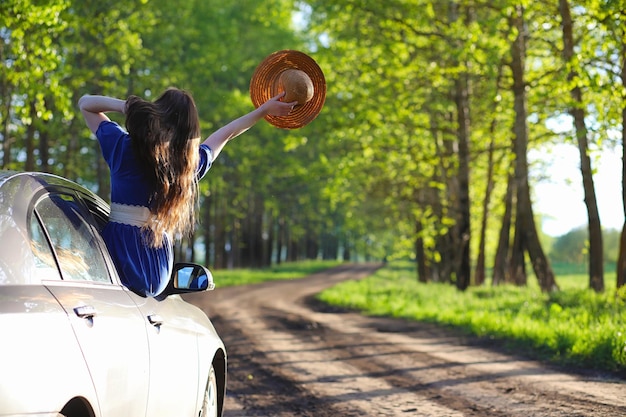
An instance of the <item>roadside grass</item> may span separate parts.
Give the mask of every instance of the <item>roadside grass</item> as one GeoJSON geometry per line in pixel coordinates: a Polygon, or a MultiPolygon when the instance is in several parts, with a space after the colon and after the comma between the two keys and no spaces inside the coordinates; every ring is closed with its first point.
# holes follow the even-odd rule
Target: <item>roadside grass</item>
{"type": "Polygon", "coordinates": [[[382,315],[453,326],[475,335],[493,340],[505,347],[530,357],[581,370],[607,371],[626,376],[626,291],[615,292],[615,274],[608,269],[605,277],[606,291],[600,295],[588,289],[588,281],[585,268],[554,265],[560,290],[551,294],[541,293],[534,276],[529,277],[529,284],[526,288],[507,285],[495,287],[488,285],[470,288],[464,292],[458,291],[453,285],[432,283],[425,284],[417,282],[414,263],[406,261],[398,261],[389,264],[364,280],[344,282],[320,293],[317,297],[324,302],[357,310],[370,315],[382,315]]]}
{"type": "Polygon", "coordinates": [[[334,267],[341,264],[343,262],[337,261],[312,260],[284,263],[269,268],[257,269],[244,269],[218,270],[212,271],[216,287],[224,287],[259,283],[267,281],[291,279],[301,278],[313,273],[334,267]]]}

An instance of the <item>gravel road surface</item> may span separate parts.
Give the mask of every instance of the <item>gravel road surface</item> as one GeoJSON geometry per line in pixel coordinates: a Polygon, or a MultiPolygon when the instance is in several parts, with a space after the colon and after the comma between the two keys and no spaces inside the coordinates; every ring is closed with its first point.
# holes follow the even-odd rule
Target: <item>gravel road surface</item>
{"type": "Polygon", "coordinates": [[[595,374],[583,375],[555,369],[531,360],[507,354],[492,343],[469,337],[445,328],[402,320],[367,316],[322,305],[313,296],[325,288],[345,280],[360,279],[374,272],[380,266],[373,264],[349,264],[296,280],[278,281],[248,286],[219,288],[219,272],[215,274],[218,290],[184,297],[207,312],[226,344],[229,360],[227,395],[224,417],[367,416],[421,416],[440,417],[475,416],[524,417],[626,416],[626,381],[595,374]]]}

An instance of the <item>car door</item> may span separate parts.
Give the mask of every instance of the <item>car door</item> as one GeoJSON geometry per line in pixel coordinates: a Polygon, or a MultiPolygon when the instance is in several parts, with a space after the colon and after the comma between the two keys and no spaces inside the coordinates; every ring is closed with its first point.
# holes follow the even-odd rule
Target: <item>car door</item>
{"type": "Polygon", "coordinates": [[[148,318],[153,327],[148,329],[148,334],[150,349],[150,386],[148,406],[148,416],[160,415],[169,416],[195,416],[198,397],[199,373],[198,332],[205,331],[200,328],[201,324],[188,315],[187,306],[177,294],[160,301],[152,297],[144,298],[132,294],[132,296],[144,316],[148,318]]]}
{"type": "MultiPolygon", "coordinates": [[[[160,300],[150,297],[142,297],[126,289],[128,294],[139,310],[147,328],[150,353],[150,373],[149,394],[147,416],[178,416],[195,415],[198,396],[203,395],[204,387],[206,383],[206,376],[200,377],[200,374],[207,374],[205,357],[203,362],[204,368],[199,365],[199,333],[206,339],[207,330],[205,321],[198,320],[197,309],[185,302],[177,295],[160,300]]],[[[101,232],[108,219],[108,211],[101,205],[89,198],[85,198],[84,202],[93,217],[97,229],[101,232]]],[[[109,256],[105,254],[105,257],[113,269],[113,264],[109,256]]]]}
{"type": "Polygon", "coordinates": [[[104,245],[98,234],[91,225],[91,216],[74,193],[58,191],[42,197],[35,203],[32,229],[40,226],[51,247],[63,281],[44,281],[45,285],[63,307],[68,315],[86,361],[97,393],[101,417],[132,416],[145,416],[149,385],[149,352],[145,321],[125,289],[112,280],[107,262],[102,252],[104,245]]]}

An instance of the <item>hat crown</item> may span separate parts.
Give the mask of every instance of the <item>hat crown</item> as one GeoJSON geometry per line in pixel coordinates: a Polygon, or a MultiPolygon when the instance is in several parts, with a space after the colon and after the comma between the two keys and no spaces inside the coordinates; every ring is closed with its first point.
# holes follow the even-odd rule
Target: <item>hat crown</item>
{"type": "Polygon", "coordinates": [[[289,69],[282,72],[279,78],[279,90],[285,91],[285,95],[282,101],[290,103],[296,101],[298,105],[302,105],[310,101],[314,94],[314,87],[312,81],[308,75],[303,71],[295,69],[289,69]]]}

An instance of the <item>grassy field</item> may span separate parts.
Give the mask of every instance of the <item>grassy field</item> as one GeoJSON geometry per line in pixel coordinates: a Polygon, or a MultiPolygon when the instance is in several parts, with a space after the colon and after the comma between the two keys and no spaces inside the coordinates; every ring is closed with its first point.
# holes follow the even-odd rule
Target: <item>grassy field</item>
{"type": "Polygon", "coordinates": [[[463,293],[450,284],[420,284],[416,279],[415,265],[410,262],[394,262],[364,280],[345,282],[321,293],[318,298],[327,303],[359,310],[367,314],[392,316],[453,326],[482,337],[490,338],[515,351],[522,351],[532,357],[580,369],[589,369],[626,374],[626,291],[615,294],[615,274],[607,268],[605,280],[607,288],[604,294],[597,294],[587,289],[588,281],[584,267],[554,266],[561,291],[550,294],[541,293],[534,278],[529,278],[529,287],[499,286],[471,287],[463,293]]]}

